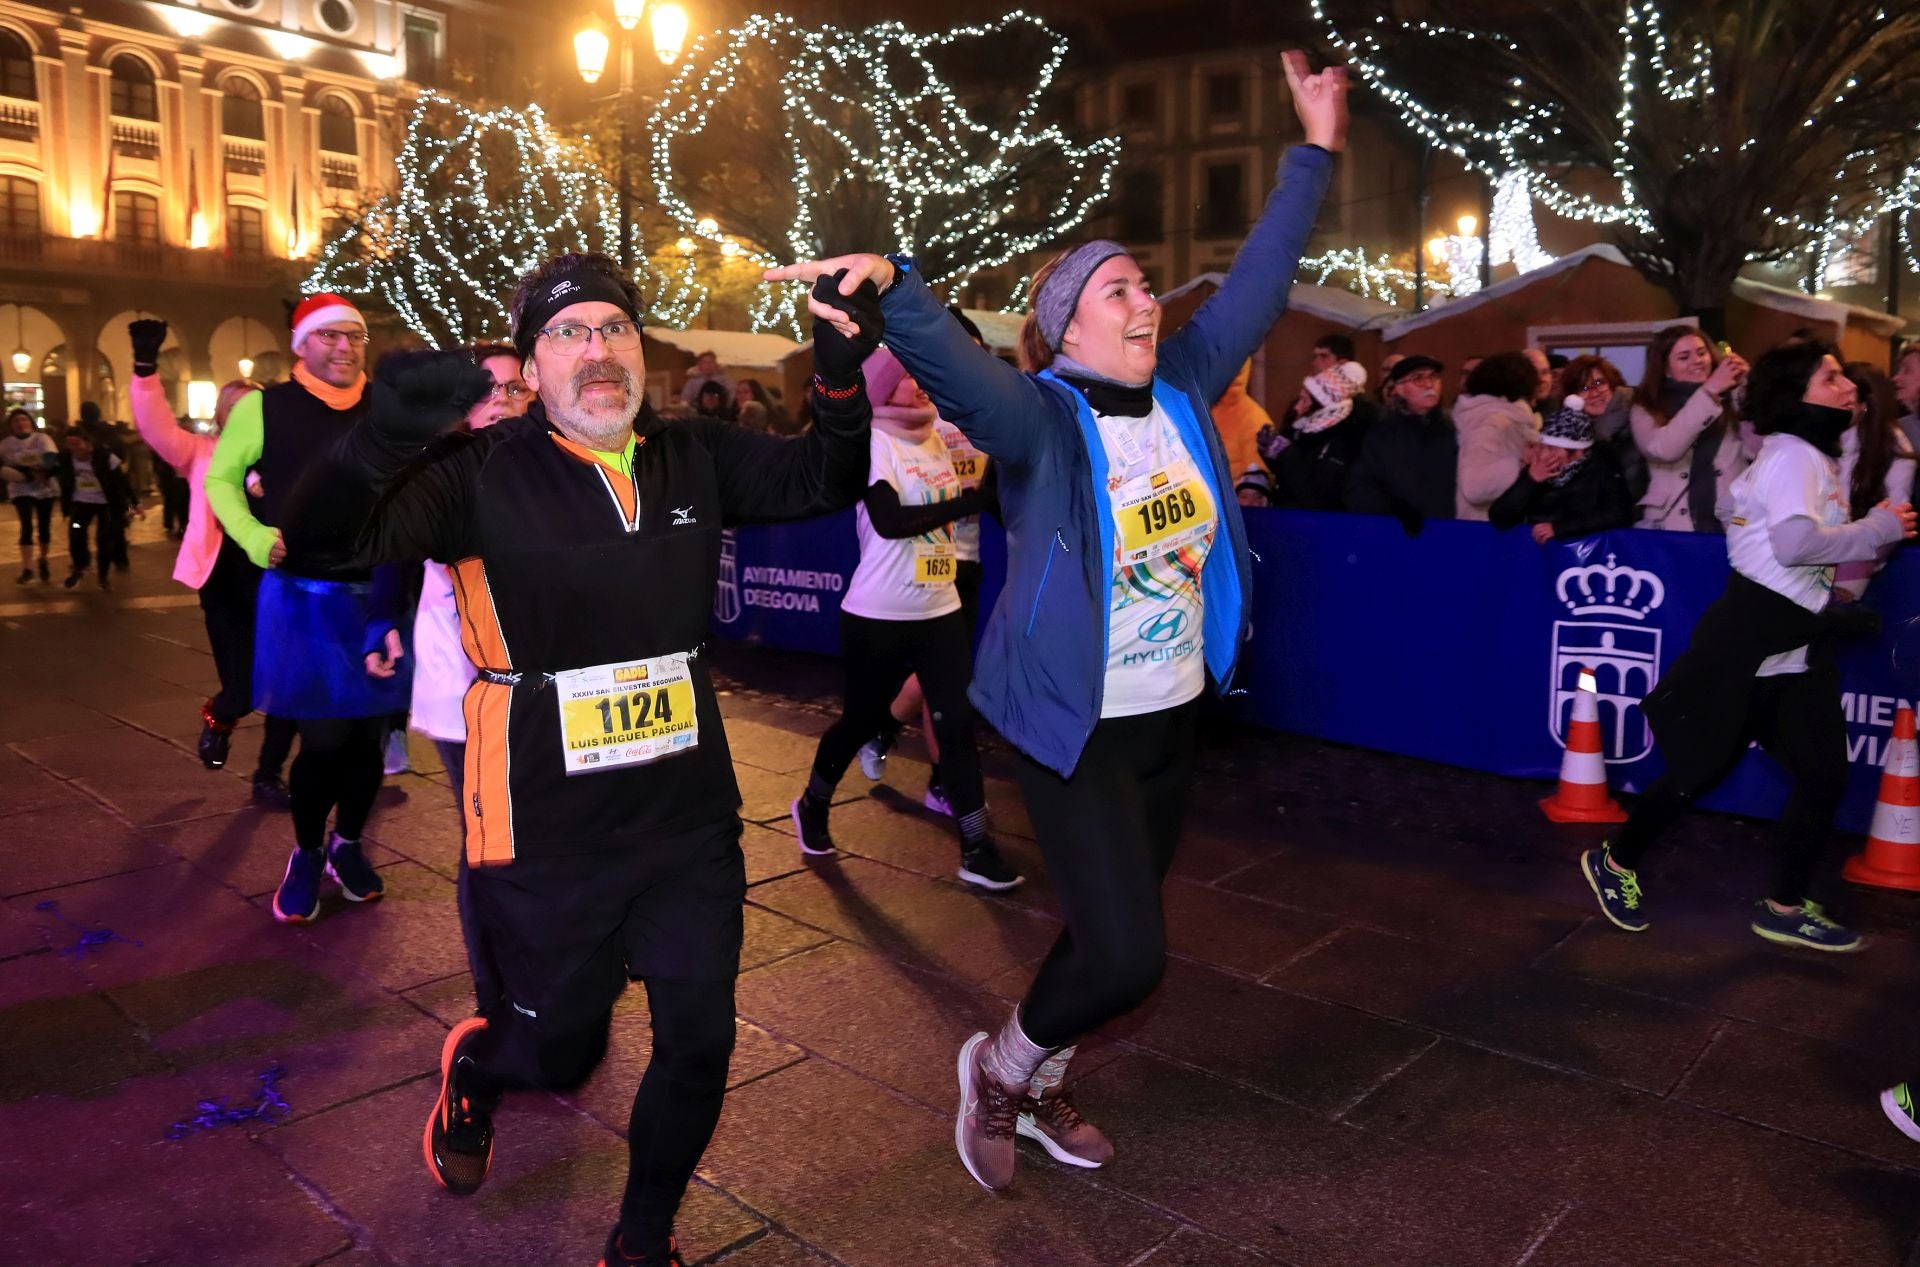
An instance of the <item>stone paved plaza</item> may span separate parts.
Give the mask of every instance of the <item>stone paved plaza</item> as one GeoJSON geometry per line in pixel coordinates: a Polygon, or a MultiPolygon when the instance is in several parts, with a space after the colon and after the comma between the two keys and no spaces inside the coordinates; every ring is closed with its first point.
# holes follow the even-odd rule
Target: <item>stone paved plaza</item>
{"type": "MultiPolygon", "coordinates": [[[[976,1188],[952,1154],[953,1052],[966,1034],[1002,1019],[1059,927],[1003,749],[988,752],[990,806],[1008,851],[1033,880],[1007,897],[977,897],[954,880],[950,830],[918,806],[925,770],[910,743],[880,786],[851,775],[834,821],[841,859],[803,864],[786,817],[838,685],[831,663],[736,648],[717,655],[745,807],[749,894],[733,1091],[680,1222],[689,1261],[743,1267],[1251,1267],[1633,1267],[1920,1264],[1920,1148],[1889,1128],[1873,1100],[1880,1087],[1920,1072],[1920,899],[1866,895],[1867,953],[1837,962],[1769,947],[1747,932],[1744,911],[1765,873],[1763,830],[1724,817],[1692,820],[1646,874],[1654,930],[1632,938],[1599,920],[1572,860],[1589,835],[1547,826],[1534,806],[1540,787],[1219,725],[1212,729],[1188,834],[1165,895],[1174,960],[1153,1003],[1082,1048],[1080,1105],[1120,1149],[1108,1169],[1074,1172],[1023,1146],[1017,1187],[1000,1197],[976,1188]]],[[[493,1175],[475,1198],[446,1196],[425,1175],[418,1144],[443,1035],[470,1005],[454,903],[455,815],[429,745],[415,742],[415,772],[389,780],[367,835],[389,896],[364,910],[329,897],[317,924],[282,928],[267,913],[290,843],[288,820],[247,803],[257,724],[240,731],[229,771],[209,774],[191,754],[212,670],[194,599],[167,580],[171,548],[145,543],[114,594],[34,586],[0,594],[0,1126],[0,1262],[24,1264],[592,1264],[618,1204],[628,1107],[649,1043],[639,991],[626,996],[607,1062],[576,1095],[515,1097],[501,1112],[493,1175]],[[207,1101],[247,1107],[271,1067],[286,1111],[169,1136],[207,1101]]]]}

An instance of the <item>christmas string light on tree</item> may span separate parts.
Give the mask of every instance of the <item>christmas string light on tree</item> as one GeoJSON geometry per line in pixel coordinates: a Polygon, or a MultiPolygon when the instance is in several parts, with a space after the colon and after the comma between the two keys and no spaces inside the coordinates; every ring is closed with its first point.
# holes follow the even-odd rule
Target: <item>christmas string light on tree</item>
{"type": "MultiPolygon", "coordinates": [[[[1395,265],[1385,253],[1371,255],[1359,248],[1344,248],[1324,252],[1318,255],[1302,258],[1299,265],[1299,276],[1311,278],[1312,284],[1324,285],[1343,274],[1346,278],[1346,288],[1364,297],[1400,307],[1402,295],[1412,297],[1417,290],[1414,270],[1395,265]]],[[[1449,283],[1434,277],[1424,279],[1424,288],[1430,298],[1445,299],[1453,293],[1449,283]]]]}
{"type": "MultiPolygon", "coordinates": [[[[383,304],[430,345],[444,348],[506,336],[506,304],[520,276],[551,256],[570,251],[598,251],[618,256],[618,196],[586,149],[555,134],[539,107],[478,111],[427,89],[416,99],[397,164],[398,186],[363,209],[325,243],[302,290],[337,292],[383,304]]],[[[634,278],[649,300],[649,321],[682,326],[697,311],[704,296],[685,268],[668,274],[652,269],[634,278]]]]}
{"type": "MultiPolygon", "coordinates": [[[[1107,197],[1119,146],[1112,137],[1081,144],[1042,118],[1043,101],[1066,53],[1066,41],[1032,15],[1015,11],[991,23],[919,36],[895,21],[858,30],[805,26],[783,15],[759,16],[697,44],[651,117],[651,173],[660,207],[690,236],[713,241],[722,221],[741,245],[740,258],[763,266],[855,250],[890,249],[914,255],[930,284],[955,292],[974,274],[1019,258],[1064,236],[1107,197]],[[1018,52],[1041,47],[1030,78],[998,53],[1004,43],[1018,52]],[[958,63],[973,76],[950,74],[948,63],[958,63]],[[752,166],[733,169],[744,154],[752,166]]],[[[756,297],[752,324],[801,335],[802,290],[763,286],[756,297]]]]}
{"type": "Polygon", "coordinates": [[[1897,218],[1908,265],[1916,265],[1907,214],[1920,206],[1911,139],[1920,121],[1920,98],[1911,69],[1920,53],[1920,6],[1849,0],[1770,7],[1767,22],[1718,21],[1715,6],[1662,4],[1654,0],[1556,0],[1553,5],[1508,6],[1491,18],[1471,0],[1427,0],[1420,21],[1398,20],[1388,0],[1310,0],[1311,11],[1366,85],[1385,99],[1415,133],[1500,185],[1506,198],[1490,229],[1495,258],[1532,259],[1520,206],[1532,200],[1565,217],[1606,226],[1629,260],[1703,320],[1720,321],[1733,280],[1748,262],[1812,261],[1812,279],[1886,215],[1897,218]],[[1611,175],[1612,197],[1591,193],[1594,175],[1611,175]],[[1582,72],[1598,58],[1600,75],[1582,72]]]}

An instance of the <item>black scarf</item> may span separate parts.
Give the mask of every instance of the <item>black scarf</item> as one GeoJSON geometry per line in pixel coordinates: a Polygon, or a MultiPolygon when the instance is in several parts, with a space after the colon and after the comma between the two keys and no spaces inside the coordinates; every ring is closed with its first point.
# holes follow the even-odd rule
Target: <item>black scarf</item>
{"type": "MultiPolygon", "coordinates": [[[[1716,513],[1718,486],[1717,456],[1729,426],[1729,420],[1724,411],[1700,434],[1691,450],[1688,501],[1694,532],[1718,534],[1725,532],[1716,513]]],[[[1692,398],[1700,388],[1698,384],[1668,383],[1663,386],[1658,403],[1669,422],[1692,398]]]]}
{"type": "Polygon", "coordinates": [[[1783,418],[1776,421],[1770,429],[1771,433],[1788,434],[1800,438],[1835,460],[1842,456],[1841,444],[1844,434],[1853,421],[1853,413],[1848,410],[1800,402],[1783,418]]]}
{"type": "Polygon", "coordinates": [[[1063,353],[1057,356],[1052,367],[1056,376],[1081,393],[1096,414],[1132,417],[1146,417],[1153,410],[1152,380],[1136,385],[1121,383],[1082,366],[1063,353]]]}

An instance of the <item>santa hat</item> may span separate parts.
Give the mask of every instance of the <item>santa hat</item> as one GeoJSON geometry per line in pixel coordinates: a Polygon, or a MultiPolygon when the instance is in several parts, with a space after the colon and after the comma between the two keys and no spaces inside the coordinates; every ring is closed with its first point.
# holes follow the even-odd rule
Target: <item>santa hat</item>
{"type": "Polygon", "coordinates": [[[345,298],[333,293],[317,293],[306,298],[293,311],[291,318],[292,331],[291,347],[297,354],[306,336],[321,326],[349,323],[365,328],[367,323],[361,313],[345,298]]]}

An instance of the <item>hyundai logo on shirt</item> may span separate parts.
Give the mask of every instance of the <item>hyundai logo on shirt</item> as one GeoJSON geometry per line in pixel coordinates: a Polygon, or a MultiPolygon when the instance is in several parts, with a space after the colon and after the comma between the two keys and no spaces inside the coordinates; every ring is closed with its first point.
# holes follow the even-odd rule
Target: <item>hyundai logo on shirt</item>
{"type": "Polygon", "coordinates": [[[1149,618],[1138,627],[1138,634],[1144,642],[1159,644],[1170,643],[1182,634],[1188,623],[1188,613],[1178,610],[1171,610],[1159,613],[1149,618]]]}

